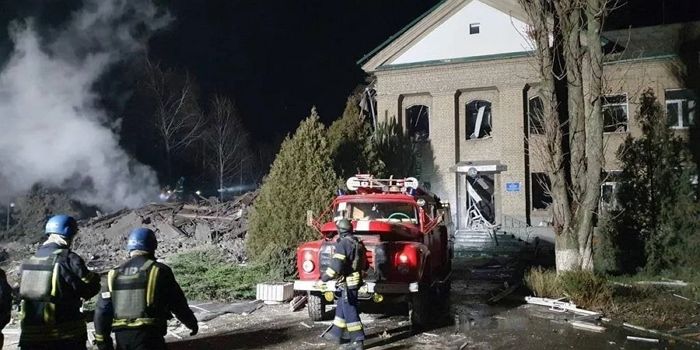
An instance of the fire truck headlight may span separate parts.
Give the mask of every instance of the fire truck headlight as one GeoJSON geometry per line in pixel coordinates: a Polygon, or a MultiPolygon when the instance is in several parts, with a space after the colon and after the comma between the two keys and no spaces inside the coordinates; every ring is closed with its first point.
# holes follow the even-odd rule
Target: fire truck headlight
{"type": "Polygon", "coordinates": [[[307,273],[309,273],[313,271],[315,266],[314,265],[313,261],[309,260],[307,260],[303,262],[302,266],[303,270],[307,273]]]}

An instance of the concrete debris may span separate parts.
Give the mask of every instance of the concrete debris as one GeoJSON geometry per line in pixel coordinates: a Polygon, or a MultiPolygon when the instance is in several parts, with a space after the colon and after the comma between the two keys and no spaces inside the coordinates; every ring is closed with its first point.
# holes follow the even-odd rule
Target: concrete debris
{"type": "Polygon", "coordinates": [[[199,310],[194,314],[198,321],[203,322],[209,321],[225,314],[237,314],[245,316],[254,312],[263,306],[263,303],[259,301],[252,301],[250,302],[245,302],[230,304],[226,304],[214,303],[214,302],[196,305],[190,305],[190,307],[199,310]]]}
{"type": "Polygon", "coordinates": [[[294,297],[290,303],[290,311],[293,312],[301,310],[306,304],[307,302],[308,296],[306,295],[296,295],[298,296],[294,297]]]}
{"type": "Polygon", "coordinates": [[[197,204],[171,203],[150,204],[138,209],[128,209],[101,216],[79,221],[81,233],[76,237],[73,247],[78,253],[91,258],[86,262],[90,268],[99,271],[104,271],[122,262],[128,256],[124,249],[129,232],[136,227],[148,227],[155,231],[159,241],[157,254],[159,258],[166,258],[173,255],[208,246],[217,250],[230,262],[239,264],[246,262],[244,239],[248,229],[247,215],[258,192],[249,192],[232,201],[220,203],[209,201],[203,201],[197,204]]]}
{"type": "Polygon", "coordinates": [[[700,302],[696,301],[691,299],[674,293],[673,296],[674,296],[681,299],[695,303],[700,305],[700,302]]]}
{"type": "Polygon", "coordinates": [[[490,303],[495,303],[499,301],[507,296],[511,294],[521,286],[521,284],[517,283],[519,284],[514,284],[506,288],[500,292],[488,299],[489,304],[490,303]]]}
{"type": "Polygon", "coordinates": [[[567,311],[582,315],[601,316],[600,313],[595,312],[578,308],[575,304],[565,301],[562,299],[556,299],[533,297],[528,297],[525,297],[526,303],[550,307],[550,310],[562,312],[567,311]]]}
{"type": "Polygon", "coordinates": [[[583,330],[600,333],[604,332],[606,329],[605,327],[596,325],[592,323],[579,321],[572,321],[570,322],[573,327],[573,328],[583,330]]]}
{"type": "Polygon", "coordinates": [[[313,327],[309,325],[302,321],[303,322],[300,322],[301,325],[309,329],[313,328],[313,327]]]}
{"type": "Polygon", "coordinates": [[[635,282],[636,284],[645,285],[657,285],[661,286],[678,287],[687,287],[688,283],[683,281],[677,280],[670,280],[666,281],[639,281],[635,282]]]}
{"type": "Polygon", "coordinates": [[[655,343],[659,343],[659,339],[652,338],[648,338],[631,336],[627,336],[627,339],[630,340],[644,342],[655,343]]]}

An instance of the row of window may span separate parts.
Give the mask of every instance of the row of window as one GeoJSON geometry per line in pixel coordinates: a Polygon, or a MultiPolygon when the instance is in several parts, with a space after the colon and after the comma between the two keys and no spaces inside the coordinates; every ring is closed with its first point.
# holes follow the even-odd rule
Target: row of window
{"type": "MultiPolygon", "coordinates": [[[[696,99],[691,90],[667,90],[665,93],[666,111],[669,127],[676,128],[687,128],[694,123],[696,99]]],[[[492,103],[485,100],[475,100],[465,104],[466,128],[465,133],[466,139],[476,139],[488,137],[492,134],[492,103]]],[[[606,95],[603,99],[604,133],[628,132],[629,112],[628,98],[626,94],[606,95]]],[[[407,132],[417,141],[427,141],[430,135],[429,130],[429,107],[424,105],[413,105],[406,109],[407,132]]],[[[543,103],[540,97],[534,97],[529,100],[528,107],[528,112],[530,123],[530,134],[544,134],[544,128],[542,122],[543,103]]]]}
{"type": "MultiPolygon", "coordinates": [[[[465,104],[466,126],[465,134],[467,139],[471,139],[484,138],[490,136],[492,132],[492,125],[491,102],[483,100],[476,100],[465,104]]],[[[406,108],[406,129],[409,135],[416,141],[427,141],[429,138],[429,107],[424,105],[414,105],[406,108]]]]}
{"type": "MultiPolygon", "coordinates": [[[[686,128],[694,124],[696,98],[691,90],[666,90],[665,95],[667,122],[668,126],[674,128],[686,128]]],[[[602,107],[604,119],[604,132],[608,133],[617,132],[628,132],[628,98],[626,94],[620,94],[618,95],[609,95],[604,97],[602,107]]],[[[542,121],[543,102],[539,97],[534,97],[529,100],[528,107],[528,112],[530,123],[530,134],[542,134],[544,131],[542,121]]]]}
{"type": "MultiPolygon", "coordinates": [[[[547,173],[531,173],[531,186],[532,208],[535,210],[547,210],[552,203],[551,193],[549,191],[551,183],[547,173]]],[[[600,187],[600,204],[602,209],[609,210],[619,209],[616,195],[617,191],[617,182],[615,181],[617,172],[603,172],[603,181],[600,187]]]]}

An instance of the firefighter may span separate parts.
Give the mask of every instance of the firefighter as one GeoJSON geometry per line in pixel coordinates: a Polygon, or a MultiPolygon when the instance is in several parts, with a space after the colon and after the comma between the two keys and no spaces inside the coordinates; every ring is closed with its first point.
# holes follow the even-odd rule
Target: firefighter
{"type": "Polygon", "coordinates": [[[130,259],[109,272],[107,285],[98,299],[94,320],[95,328],[95,339],[99,350],[114,348],[110,334],[114,330],[118,350],[155,350],[166,349],[164,337],[167,332],[167,322],[173,315],[192,331],[189,335],[196,335],[198,331],[197,321],[187,301],[170,268],[162,263],[156,262],[155,253],[157,242],[154,232],[146,228],[137,228],[130,233],[127,244],[130,259]]]}
{"type": "Polygon", "coordinates": [[[351,342],[350,349],[363,349],[363,344],[365,337],[358,310],[358,290],[361,284],[361,273],[364,268],[365,260],[365,254],[362,243],[353,235],[353,229],[351,223],[348,219],[341,219],[336,224],[339,234],[330,265],[321,276],[324,283],[334,279],[337,281],[336,286],[340,286],[340,298],[338,298],[333,326],[329,332],[330,336],[340,343],[347,333],[351,342]]]}
{"type": "Polygon", "coordinates": [[[3,335],[1,332],[4,327],[10,322],[11,317],[12,295],[12,289],[8,283],[6,279],[6,275],[4,270],[0,269],[0,349],[2,349],[4,340],[3,335]]]}
{"type": "Polygon", "coordinates": [[[71,243],[78,231],[76,219],[66,215],[56,215],[48,220],[45,227],[45,232],[48,238],[38,249],[35,255],[21,264],[19,296],[21,300],[21,332],[19,344],[21,349],[86,349],[87,332],[85,320],[81,312],[82,300],[88,300],[100,291],[100,280],[98,275],[89,271],[81,257],[69,249],[71,243]]]}

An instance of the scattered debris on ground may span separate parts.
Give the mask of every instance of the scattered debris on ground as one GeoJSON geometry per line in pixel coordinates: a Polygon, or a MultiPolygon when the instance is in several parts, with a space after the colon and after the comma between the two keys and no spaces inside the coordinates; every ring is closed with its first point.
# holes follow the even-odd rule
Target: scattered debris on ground
{"type": "MultiPolygon", "coordinates": [[[[79,220],[80,231],[71,247],[85,259],[89,268],[102,272],[124,261],[127,257],[125,246],[128,235],[131,230],[138,227],[146,227],[155,230],[159,243],[157,254],[158,258],[166,260],[175,255],[199,249],[217,250],[230,262],[239,264],[246,262],[244,241],[248,228],[247,216],[258,192],[250,192],[240,196],[233,200],[221,203],[215,200],[201,201],[195,204],[189,203],[152,203],[136,209],[125,209],[111,214],[94,216],[79,220]]],[[[32,202],[34,210],[22,209],[19,227],[32,226],[33,236],[22,235],[20,240],[13,236],[0,252],[0,262],[7,260],[2,266],[9,271],[15,270],[20,261],[34,252],[43,239],[42,235],[45,218],[56,210],[47,203],[62,202],[59,209],[72,202],[58,194],[45,193],[28,196],[26,202],[32,202]],[[41,201],[41,195],[48,196],[41,201]]],[[[84,218],[85,211],[79,213],[75,210],[60,211],[84,218]]]]}

